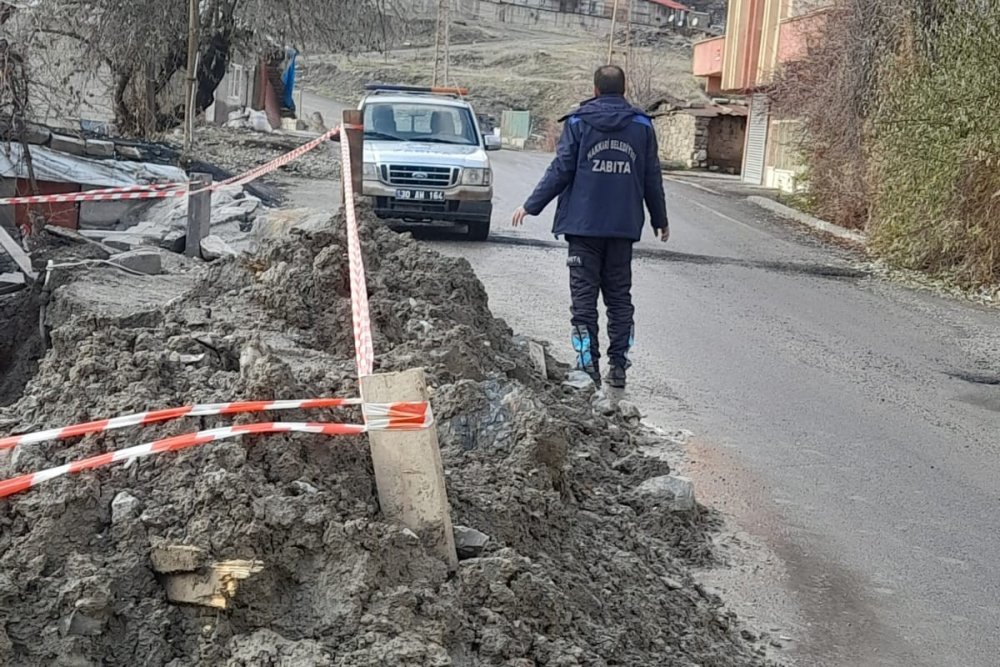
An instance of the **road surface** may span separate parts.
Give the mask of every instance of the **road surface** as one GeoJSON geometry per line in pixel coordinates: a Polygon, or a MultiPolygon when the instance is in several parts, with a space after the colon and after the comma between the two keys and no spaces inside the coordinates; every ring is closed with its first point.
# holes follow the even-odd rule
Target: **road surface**
{"type": "MultiPolygon", "coordinates": [[[[781,629],[788,654],[802,665],[966,667],[1000,665],[1000,356],[998,313],[912,291],[867,276],[859,257],[828,246],[735,195],[716,194],[712,179],[690,184],[667,181],[672,240],[666,248],[650,237],[640,244],[635,276],[638,342],[629,392],[654,422],[694,430],[690,467],[703,501],[730,514],[739,527],[776,557],[730,593],[743,613],[767,619],[767,591],[792,601],[795,614],[781,629]]],[[[524,200],[548,163],[545,155],[494,152],[497,189],[494,242],[478,245],[443,239],[428,241],[443,252],[468,258],[488,288],[493,310],[519,332],[564,345],[569,360],[568,289],[563,249],[551,245],[551,210],[519,232],[509,229],[509,213],[524,200]]]]}

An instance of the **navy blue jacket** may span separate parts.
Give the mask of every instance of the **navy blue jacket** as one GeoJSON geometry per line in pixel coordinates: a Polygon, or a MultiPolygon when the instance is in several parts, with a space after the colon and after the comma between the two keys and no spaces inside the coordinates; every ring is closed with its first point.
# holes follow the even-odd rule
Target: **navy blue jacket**
{"type": "Polygon", "coordinates": [[[555,158],[524,207],[529,214],[538,216],[554,198],[559,197],[553,230],[555,234],[640,240],[645,217],[643,204],[649,209],[652,226],[658,229],[668,226],[665,198],[656,137],[650,117],[630,104],[622,96],[606,95],[587,100],[574,112],[561,120],[566,121],[555,158]]]}

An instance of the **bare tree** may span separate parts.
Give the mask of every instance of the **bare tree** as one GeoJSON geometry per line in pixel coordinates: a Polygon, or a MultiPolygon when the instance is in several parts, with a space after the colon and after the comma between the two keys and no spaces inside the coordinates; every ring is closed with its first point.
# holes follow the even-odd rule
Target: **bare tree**
{"type": "MultiPolygon", "coordinates": [[[[175,89],[186,64],[188,40],[187,0],[50,0],[28,8],[37,30],[53,39],[70,40],[79,56],[79,71],[95,77],[101,70],[108,75],[117,127],[123,132],[146,134],[176,125],[183,114],[183,102],[175,89]]],[[[340,50],[383,47],[389,38],[387,27],[390,0],[358,0],[350,2],[327,0],[200,0],[195,106],[197,113],[211,105],[215,92],[235,54],[259,55],[293,42],[296,46],[340,50]]]]}

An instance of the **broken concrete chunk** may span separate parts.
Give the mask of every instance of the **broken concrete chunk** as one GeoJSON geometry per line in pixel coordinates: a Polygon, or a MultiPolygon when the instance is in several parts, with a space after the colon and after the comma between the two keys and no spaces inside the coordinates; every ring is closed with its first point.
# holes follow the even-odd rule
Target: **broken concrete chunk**
{"type": "Polygon", "coordinates": [[[79,156],[86,156],[86,140],[75,137],[54,134],[51,138],[50,148],[53,150],[79,156]]]}
{"type": "Polygon", "coordinates": [[[486,534],[474,529],[459,525],[455,525],[453,529],[456,548],[459,558],[464,559],[475,558],[481,555],[490,539],[486,534]]]}
{"type": "Polygon", "coordinates": [[[210,235],[202,240],[200,244],[202,258],[208,261],[212,261],[223,258],[230,257],[235,257],[238,253],[221,238],[214,235],[210,235]]]}
{"type": "Polygon", "coordinates": [[[597,391],[593,396],[591,400],[592,405],[595,411],[603,415],[609,416],[614,414],[616,410],[616,404],[611,395],[604,391],[597,391]]]}
{"type": "Polygon", "coordinates": [[[622,417],[627,420],[634,420],[638,421],[642,419],[642,412],[634,403],[622,400],[618,402],[617,408],[622,417]]]}
{"type": "Polygon", "coordinates": [[[695,509],[696,503],[693,482],[688,478],[680,476],[667,475],[648,479],[637,487],[635,492],[639,495],[654,499],[657,503],[672,511],[691,511],[695,509]]]}
{"type": "Polygon", "coordinates": [[[115,152],[115,146],[113,142],[104,140],[88,139],[85,143],[85,151],[88,156],[99,157],[113,157],[115,152]]]}
{"type": "Polygon", "coordinates": [[[135,497],[126,491],[121,491],[113,500],[111,504],[111,511],[112,523],[116,524],[128,519],[132,518],[138,515],[139,511],[140,501],[135,497]]]}
{"type": "Polygon", "coordinates": [[[168,231],[160,240],[159,247],[174,253],[181,254],[184,252],[186,245],[186,231],[181,228],[176,230],[168,231]]]}
{"type": "Polygon", "coordinates": [[[579,370],[575,370],[568,373],[566,379],[563,383],[563,386],[578,390],[583,390],[595,387],[593,380],[586,372],[579,370]]]}
{"type": "Polygon", "coordinates": [[[184,572],[194,572],[206,566],[208,562],[207,555],[204,550],[194,546],[182,545],[166,545],[153,548],[150,553],[150,557],[153,569],[157,573],[166,574],[184,572]]]}
{"type": "Polygon", "coordinates": [[[528,347],[529,355],[538,374],[543,378],[547,378],[547,368],[545,350],[544,346],[535,341],[528,341],[528,347]]]}
{"type": "Polygon", "coordinates": [[[113,263],[131,270],[148,275],[159,275],[162,271],[162,260],[160,254],[154,250],[149,250],[139,249],[113,256],[110,261],[113,263]]]}
{"type": "Polygon", "coordinates": [[[26,286],[26,282],[23,274],[19,273],[0,273],[0,295],[10,294],[20,290],[26,286]]]}
{"type": "Polygon", "coordinates": [[[237,594],[239,582],[247,579],[263,570],[263,562],[251,560],[230,560],[211,564],[207,572],[172,574],[165,580],[164,584],[168,600],[175,603],[190,604],[219,609],[227,609],[230,600],[237,594]]]}
{"type": "Polygon", "coordinates": [[[142,159],[142,154],[139,148],[132,146],[117,146],[117,151],[120,157],[133,160],[138,160],[142,159]]]}

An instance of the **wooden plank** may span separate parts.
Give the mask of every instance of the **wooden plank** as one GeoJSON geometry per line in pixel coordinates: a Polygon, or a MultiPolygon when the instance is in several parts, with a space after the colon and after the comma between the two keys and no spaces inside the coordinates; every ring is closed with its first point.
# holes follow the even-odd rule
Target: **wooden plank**
{"type": "Polygon", "coordinates": [[[33,270],[30,257],[12,237],[0,226],[0,245],[14,261],[22,272],[28,277],[33,280],[37,279],[37,275],[33,270]]]}
{"type": "MultiPolygon", "coordinates": [[[[387,519],[401,523],[416,533],[424,544],[440,556],[453,569],[457,568],[457,556],[436,427],[416,431],[374,431],[369,434],[372,455],[381,509],[387,519]]],[[[399,373],[374,375],[361,378],[362,397],[368,402],[377,403],[427,401],[429,396],[423,371],[415,369],[399,373]]]]}

